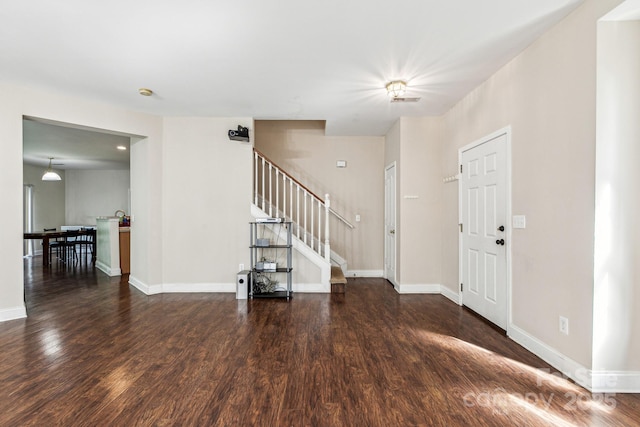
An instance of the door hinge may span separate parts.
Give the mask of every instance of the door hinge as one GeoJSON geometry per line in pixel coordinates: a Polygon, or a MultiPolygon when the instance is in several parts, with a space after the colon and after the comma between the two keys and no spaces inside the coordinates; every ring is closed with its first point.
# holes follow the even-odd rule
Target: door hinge
{"type": "Polygon", "coordinates": [[[461,163],[460,168],[460,173],[464,172],[463,171],[463,166],[461,163]]]}
{"type": "Polygon", "coordinates": [[[464,286],[462,282],[460,285],[460,291],[463,292],[464,286]]]}
{"type": "Polygon", "coordinates": [[[459,226],[460,231],[462,234],[463,230],[463,223],[460,223],[459,226]]]}

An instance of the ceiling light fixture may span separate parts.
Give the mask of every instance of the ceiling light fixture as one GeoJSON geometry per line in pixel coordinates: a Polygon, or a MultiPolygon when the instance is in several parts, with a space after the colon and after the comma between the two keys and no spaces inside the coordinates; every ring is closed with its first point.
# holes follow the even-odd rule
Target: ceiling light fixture
{"type": "Polygon", "coordinates": [[[118,149],[116,150],[126,151],[127,149],[127,147],[122,145],[120,145],[116,147],[118,149]]]}
{"type": "Polygon", "coordinates": [[[151,96],[153,93],[154,92],[150,89],[146,88],[141,88],[138,90],[140,95],[145,96],[151,96]]]}
{"type": "Polygon", "coordinates": [[[405,93],[406,87],[406,82],[399,80],[395,80],[397,81],[392,81],[387,84],[386,87],[388,95],[392,98],[396,98],[400,97],[405,93]]]}
{"type": "Polygon", "coordinates": [[[53,171],[52,168],[52,162],[53,158],[51,156],[49,159],[49,164],[48,168],[45,172],[42,177],[42,181],[60,181],[61,179],[60,175],[53,171]]]}

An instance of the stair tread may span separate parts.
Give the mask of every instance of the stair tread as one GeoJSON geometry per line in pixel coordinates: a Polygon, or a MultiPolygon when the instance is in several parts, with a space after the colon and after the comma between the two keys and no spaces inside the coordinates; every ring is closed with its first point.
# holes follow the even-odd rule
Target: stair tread
{"type": "Polygon", "coordinates": [[[340,267],[336,266],[332,266],[331,269],[331,276],[330,283],[333,284],[347,284],[347,281],[340,267]]]}

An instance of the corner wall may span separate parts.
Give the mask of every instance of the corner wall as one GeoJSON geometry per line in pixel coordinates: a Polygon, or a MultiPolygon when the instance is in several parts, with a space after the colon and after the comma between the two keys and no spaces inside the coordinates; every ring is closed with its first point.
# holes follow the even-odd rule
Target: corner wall
{"type": "MultiPolygon", "coordinates": [[[[514,215],[527,215],[527,228],[512,232],[512,325],[526,337],[543,344],[545,350],[563,355],[585,367],[591,367],[593,259],[595,152],[596,23],[599,18],[618,4],[618,0],[602,1],[588,0],[576,10],[466,97],[444,116],[443,168],[454,171],[457,164],[457,149],[507,125],[512,127],[512,211],[514,215]],[[558,322],[561,315],[569,318],[570,332],[569,336],[559,333],[558,322]]],[[[446,217],[457,216],[457,208],[449,197],[443,211],[446,217]]],[[[446,268],[445,284],[456,283],[451,275],[453,269],[446,268]]],[[[444,239],[457,239],[457,233],[446,232],[444,239]]]]}
{"type": "Polygon", "coordinates": [[[24,285],[22,256],[23,248],[23,203],[22,116],[36,117],[64,123],[69,123],[97,129],[109,130],[143,137],[134,145],[141,144],[148,146],[144,158],[132,159],[132,169],[136,164],[145,165],[147,175],[144,180],[132,180],[132,191],[146,196],[138,198],[135,220],[132,226],[132,273],[148,282],[161,282],[161,270],[152,266],[162,265],[161,253],[159,249],[162,238],[160,196],[152,183],[161,182],[160,174],[161,162],[154,161],[162,145],[161,134],[162,130],[160,118],[81,99],[29,88],[0,83],[0,148],[3,154],[3,166],[0,170],[0,193],[3,197],[4,209],[0,210],[0,221],[3,225],[3,243],[0,247],[0,268],[3,272],[3,279],[0,283],[0,321],[26,316],[23,289],[24,285]]]}
{"type": "Polygon", "coordinates": [[[640,379],[640,270],[640,226],[636,223],[640,217],[640,194],[637,189],[640,178],[640,143],[640,21],[605,21],[598,24],[598,131],[596,147],[596,200],[595,239],[593,368],[597,371],[635,371],[640,379]]]}

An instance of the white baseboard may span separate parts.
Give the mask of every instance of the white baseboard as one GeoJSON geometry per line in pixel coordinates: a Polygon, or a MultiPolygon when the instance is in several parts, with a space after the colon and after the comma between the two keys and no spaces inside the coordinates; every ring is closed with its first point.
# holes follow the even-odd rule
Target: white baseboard
{"type": "Polygon", "coordinates": [[[510,338],[548,363],[566,376],[593,393],[640,393],[640,372],[626,371],[595,371],[588,369],[580,364],[547,345],[516,326],[510,325],[507,332],[510,338]]]}
{"type": "Polygon", "coordinates": [[[331,289],[330,290],[330,285],[324,285],[320,283],[310,284],[294,284],[292,287],[294,293],[330,293],[331,289]]]}
{"type": "Polygon", "coordinates": [[[569,358],[523,330],[510,323],[507,330],[507,334],[511,339],[542,359],[586,389],[591,390],[591,376],[589,370],[577,362],[569,358]]]}
{"type": "Polygon", "coordinates": [[[2,322],[19,319],[27,317],[26,308],[23,304],[22,306],[5,309],[0,310],[0,322],[2,322]]]}
{"type": "Polygon", "coordinates": [[[111,268],[111,267],[104,263],[100,261],[96,261],[96,268],[97,268],[102,271],[109,276],[113,277],[114,276],[119,276],[122,274],[120,268],[114,269],[111,268]]]}
{"type": "Polygon", "coordinates": [[[131,275],[129,277],[129,284],[145,294],[146,295],[153,295],[162,293],[162,285],[148,285],[144,283],[135,277],[131,275]]]}
{"type": "Polygon", "coordinates": [[[346,274],[345,275],[346,278],[360,277],[371,278],[379,278],[383,277],[383,273],[384,274],[382,270],[348,270],[346,274]]]}
{"type": "Polygon", "coordinates": [[[401,294],[441,294],[441,285],[437,284],[400,284],[395,286],[394,286],[397,292],[401,294]]]}
{"type": "Polygon", "coordinates": [[[591,387],[590,391],[594,393],[640,393],[640,372],[626,371],[591,371],[591,387]]]}
{"type": "Polygon", "coordinates": [[[460,293],[457,292],[443,285],[441,285],[441,294],[450,300],[458,305],[462,305],[462,301],[460,293]]]}
{"type": "Polygon", "coordinates": [[[232,293],[236,293],[236,283],[173,283],[165,284],[167,283],[161,285],[162,291],[164,293],[232,293]]]}

